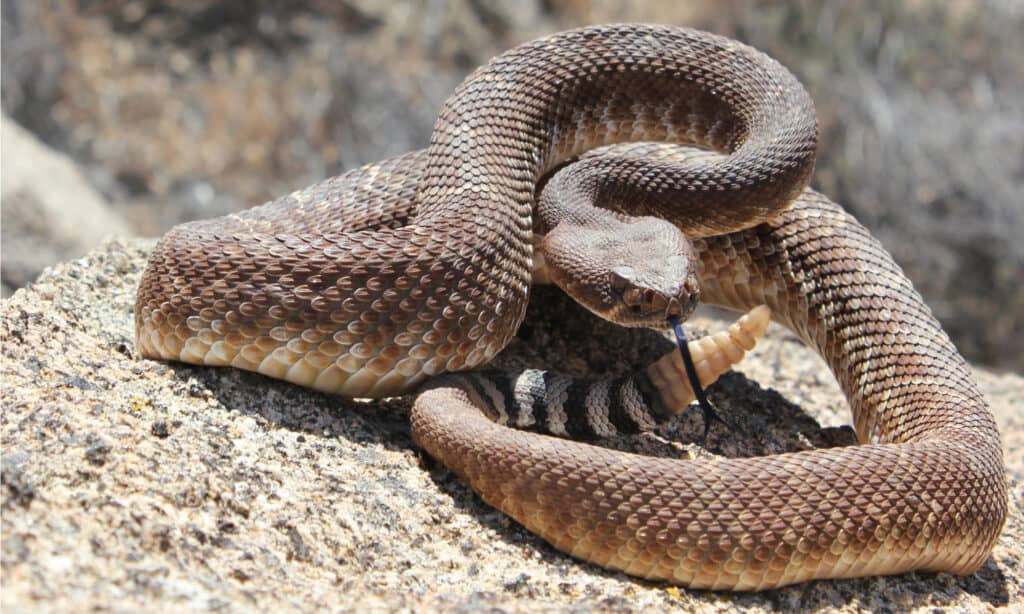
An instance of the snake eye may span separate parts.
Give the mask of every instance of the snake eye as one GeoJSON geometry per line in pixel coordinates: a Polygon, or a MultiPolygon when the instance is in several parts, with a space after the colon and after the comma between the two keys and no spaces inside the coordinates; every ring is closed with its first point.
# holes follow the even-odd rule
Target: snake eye
{"type": "Polygon", "coordinates": [[[639,310],[639,309],[642,304],[644,299],[642,291],[635,287],[629,287],[623,294],[623,302],[631,307],[635,311],[639,310]]]}

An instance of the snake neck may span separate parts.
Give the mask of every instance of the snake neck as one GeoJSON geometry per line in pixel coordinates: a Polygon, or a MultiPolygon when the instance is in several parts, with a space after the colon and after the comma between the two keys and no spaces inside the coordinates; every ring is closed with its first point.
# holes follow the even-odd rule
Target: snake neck
{"type": "Polygon", "coordinates": [[[644,457],[575,442],[542,437],[501,426],[491,420],[528,427],[542,422],[552,432],[608,434],[629,431],[642,421],[631,418],[639,401],[654,409],[641,415],[654,422],[660,413],[643,394],[642,380],[617,379],[588,387],[573,399],[589,422],[572,430],[561,412],[551,421],[550,397],[562,408],[560,391],[568,388],[556,377],[527,375],[488,395],[511,401],[488,416],[487,390],[464,386],[429,387],[416,401],[412,414],[413,440],[468,482],[482,497],[561,550],[596,564],[650,579],[665,580],[697,588],[758,590],[814,579],[897,573],[917,569],[973,574],[988,557],[1007,517],[1007,492],[998,434],[994,420],[961,358],[886,251],[840,207],[809,190],[775,221],[748,230],[700,241],[702,291],[705,299],[734,309],[762,303],[825,358],[849,399],[860,439],[869,445],[810,450],[762,457],[684,460],[644,457]]]}

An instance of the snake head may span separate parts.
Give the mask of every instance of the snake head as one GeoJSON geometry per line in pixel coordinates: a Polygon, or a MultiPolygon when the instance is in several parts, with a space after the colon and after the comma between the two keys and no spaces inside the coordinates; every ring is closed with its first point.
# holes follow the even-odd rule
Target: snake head
{"type": "Polygon", "coordinates": [[[635,327],[664,328],[669,317],[676,316],[682,320],[689,316],[697,304],[700,292],[695,265],[696,259],[691,244],[674,225],[659,218],[637,217],[633,218],[602,219],[599,224],[560,223],[547,234],[541,245],[550,278],[578,302],[604,319],[624,326],[635,327]]]}

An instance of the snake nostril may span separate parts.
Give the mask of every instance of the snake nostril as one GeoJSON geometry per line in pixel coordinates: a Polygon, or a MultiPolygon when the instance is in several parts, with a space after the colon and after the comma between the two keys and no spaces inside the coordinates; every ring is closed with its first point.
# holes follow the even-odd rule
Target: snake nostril
{"type": "Polygon", "coordinates": [[[667,305],[665,309],[665,313],[666,317],[679,316],[683,316],[683,311],[680,303],[678,299],[673,297],[668,300],[667,305]]]}

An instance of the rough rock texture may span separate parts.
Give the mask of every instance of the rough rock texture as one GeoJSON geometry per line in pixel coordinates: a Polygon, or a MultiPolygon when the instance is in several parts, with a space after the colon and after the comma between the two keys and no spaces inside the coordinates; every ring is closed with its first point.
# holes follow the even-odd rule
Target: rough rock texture
{"type": "Polygon", "coordinates": [[[2,238],[0,242],[4,295],[35,279],[44,268],[56,262],[82,256],[107,237],[128,235],[128,225],[110,209],[106,201],[86,180],[76,165],[64,154],[48,147],[4,114],[0,116],[0,139],[5,153],[0,181],[0,198],[2,202],[2,238]]]}
{"type": "Polygon", "coordinates": [[[700,27],[747,41],[784,61],[811,90],[823,130],[814,185],[852,210],[892,250],[968,358],[1024,372],[1024,329],[1019,316],[1024,310],[1024,209],[1019,203],[1024,184],[1024,38],[1024,11],[1020,0],[879,2],[864,0],[731,0],[610,2],[595,0],[452,0],[425,2],[410,0],[124,0],[120,2],[67,2],[63,0],[8,0],[3,3],[3,107],[12,117],[76,160],[140,235],[155,236],[181,221],[217,215],[256,204],[350,167],[425,146],[439,105],[466,74],[498,52],[537,36],[590,23],[644,21],[700,27]]]}
{"type": "MultiPolygon", "coordinates": [[[[367,403],[331,398],[244,372],[141,361],[134,351],[132,313],[135,288],[150,242],[109,243],[80,260],[59,265],[0,305],[2,492],[2,606],[4,610],[289,610],[417,608],[428,611],[557,609],[633,611],[814,610],[865,611],[980,611],[1024,608],[1024,514],[1024,419],[1020,412],[1024,379],[977,371],[1004,434],[1011,489],[1009,522],[991,560],[973,577],[926,574],[836,582],[817,582],[755,595],[694,592],[631,579],[562,555],[481,502],[446,470],[420,457],[411,444],[407,420],[409,399],[367,403]]],[[[782,330],[773,330],[741,368],[711,389],[712,399],[741,432],[713,429],[708,444],[713,453],[737,456],[853,443],[844,402],[823,363],[782,330]]],[[[520,336],[500,358],[506,364],[557,364],[572,372],[609,373],[659,354],[671,346],[655,333],[621,331],[597,321],[552,289],[538,291],[520,336]]],[[[702,428],[699,412],[690,411],[656,434],[611,443],[616,447],[685,458],[711,453],[692,445],[702,428]]],[[[695,327],[719,328],[723,322],[703,319],[695,327]]]]}

